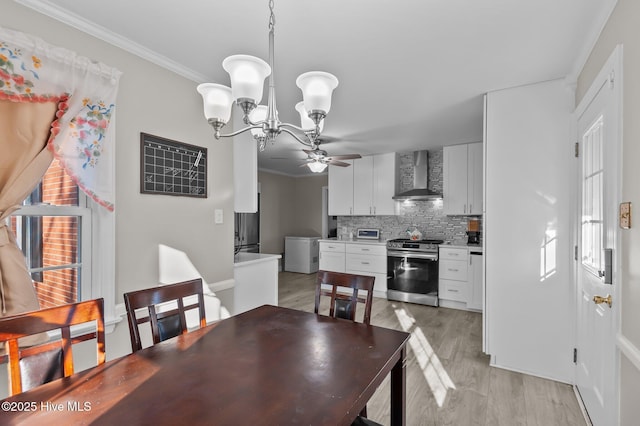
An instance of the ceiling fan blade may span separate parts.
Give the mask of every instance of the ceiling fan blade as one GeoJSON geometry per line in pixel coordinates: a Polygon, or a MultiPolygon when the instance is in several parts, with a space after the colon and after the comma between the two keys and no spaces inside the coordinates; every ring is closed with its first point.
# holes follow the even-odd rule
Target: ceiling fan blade
{"type": "Polygon", "coordinates": [[[334,160],[327,160],[326,162],[331,165],[343,167],[347,167],[351,165],[351,164],[340,161],[334,160]]]}
{"type": "Polygon", "coordinates": [[[303,149],[301,150],[307,154],[315,153],[315,150],[314,150],[303,149]]]}
{"type": "Polygon", "coordinates": [[[328,158],[336,160],[343,160],[356,159],[361,158],[361,155],[359,154],[349,154],[345,155],[333,155],[329,157],[328,158]]]}

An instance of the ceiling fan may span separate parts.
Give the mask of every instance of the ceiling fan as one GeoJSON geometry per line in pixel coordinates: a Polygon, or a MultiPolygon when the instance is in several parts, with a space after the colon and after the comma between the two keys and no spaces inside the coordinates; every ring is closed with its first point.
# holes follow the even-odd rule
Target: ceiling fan
{"type": "Polygon", "coordinates": [[[337,155],[329,156],[327,152],[319,148],[319,144],[314,144],[312,149],[303,149],[302,151],[306,153],[308,157],[305,162],[300,167],[307,166],[312,172],[319,173],[325,170],[328,165],[332,165],[342,167],[350,166],[350,164],[340,160],[347,160],[361,158],[361,154],[355,154],[337,155]]]}

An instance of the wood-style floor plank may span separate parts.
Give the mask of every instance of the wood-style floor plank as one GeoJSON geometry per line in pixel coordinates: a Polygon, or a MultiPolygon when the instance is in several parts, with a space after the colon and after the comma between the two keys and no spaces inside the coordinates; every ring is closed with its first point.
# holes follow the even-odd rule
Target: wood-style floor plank
{"type": "MultiPolygon", "coordinates": [[[[371,324],[406,331],[412,334],[407,353],[407,426],[473,425],[484,426],[547,426],[586,425],[571,385],[551,381],[489,366],[489,357],[482,352],[482,317],[479,313],[443,308],[438,308],[374,298],[371,324]]],[[[302,274],[283,272],[279,274],[279,305],[313,313],[314,306],[315,274],[302,274]]],[[[368,417],[382,424],[389,424],[389,380],[387,377],[367,405],[368,417]]]]}

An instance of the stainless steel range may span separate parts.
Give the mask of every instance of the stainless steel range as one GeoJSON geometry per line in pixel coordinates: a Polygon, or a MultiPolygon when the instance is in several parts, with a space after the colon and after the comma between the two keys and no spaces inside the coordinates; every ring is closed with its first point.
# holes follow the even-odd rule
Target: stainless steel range
{"type": "Polygon", "coordinates": [[[443,243],[443,240],[428,239],[424,240],[394,239],[387,242],[387,299],[433,306],[438,306],[438,245],[443,243]]]}

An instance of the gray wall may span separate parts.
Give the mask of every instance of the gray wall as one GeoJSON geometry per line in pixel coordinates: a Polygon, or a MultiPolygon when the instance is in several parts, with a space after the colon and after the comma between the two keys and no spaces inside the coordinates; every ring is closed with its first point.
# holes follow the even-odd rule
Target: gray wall
{"type": "Polygon", "coordinates": [[[322,187],[328,185],[328,174],[324,174],[300,177],[293,177],[259,170],[258,178],[261,194],[261,252],[278,254],[284,252],[284,236],[321,236],[322,230],[322,187]]]}
{"type": "MultiPolygon", "coordinates": [[[[347,234],[351,232],[355,233],[358,228],[373,228],[382,229],[382,239],[406,237],[406,230],[416,228],[423,234],[423,238],[432,238],[455,242],[466,242],[466,235],[468,216],[445,216],[443,212],[443,204],[441,199],[433,201],[415,201],[407,203],[399,203],[399,214],[394,216],[338,216],[338,232],[345,228],[347,234]]],[[[429,175],[428,188],[435,191],[442,193],[443,183],[443,148],[429,151],[429,175]]],[[[408,152],[398,153],[399,180],[400,193],[413,188],[413,152],[408,152]]]]}
{"type": "MultiPolygon", "coordinates": [[[[636,0],[619,0],[579,76],[576,95],[577,106],[617,44],[623,44],[623,77],[624,81],[623,118],[622,201],[631,201],[634,206],[640,206],[640,170],[637,165],[640,154],[640,85],[640,28],[637,21],[640,16],[640,3],[636,0]]],[[[633,354],[632,359],[621,353],[620,397],[621,425],[637,424],[640,413],[640,404],[637,403],[640,385],[640,271],[638,267],[640,256],[640,229],[636,218],[632,218],[632,228],[628,230],[621,230],[622,244],[621,262],[622,274],[619,293],[619,300],[621,313],[620,328],[621,337],[627,341],[633,354]]]]}
{"type": "MultiPolygon", "coordinates": [[[[0,25],[37,36],[54,45],[63,47],[123,71],[117,101],[116,156],[116,193],[115,208],[116,230],[116,261],[115,303],[123,303],[123,292],[158,285],[158,244],[165,244],[185,252],[209,284],[233,278],[233,203],[232,150],[230,141],[213,143],[212,131],[203,116],[201,99],[196,90],[196,83],[86,34],[10,1],[3,1],[0,16],[0,25]],[[140,131],[208,148],[208,199],[139,194],[139,145],[140,131]],[[215,209],[223,209],[225,223],[216,225],[213,220],[215,209]]],[[[115,331],[107,335],[107,358],[111,359],[130,352],[128,329],[125,319],[117,325],[115,331]]]]}

